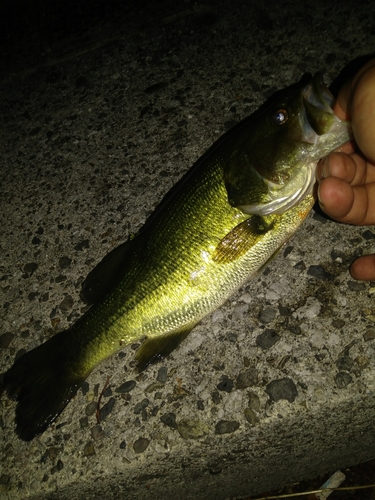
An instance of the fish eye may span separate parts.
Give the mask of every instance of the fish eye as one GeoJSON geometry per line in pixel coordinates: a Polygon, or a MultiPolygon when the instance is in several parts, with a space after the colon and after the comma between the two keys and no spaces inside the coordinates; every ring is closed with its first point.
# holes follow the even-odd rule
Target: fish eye
{"type": "Polygon", "coordinates": [[[278,125],[282,125],[287,122],[288,118],[288,114],[286,110],[284,109],[278,109],[272,116],[272,120],[274,124],[278,125]]]}

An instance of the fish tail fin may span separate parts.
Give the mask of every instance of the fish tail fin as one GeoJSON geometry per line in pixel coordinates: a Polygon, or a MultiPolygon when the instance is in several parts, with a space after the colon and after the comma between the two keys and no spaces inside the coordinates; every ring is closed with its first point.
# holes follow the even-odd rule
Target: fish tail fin
{"type": "Polygon", "coordinates": [[[82,370],[74,370],[77,365],[69,354],[71,350],[69,339],[69,330],[59,333],[40,346],[28,352],[19,358],[8,371],[3,374],[0,384],[0,394],[5,390],[9,397],[17,401],[16,414],[16,432],[22,440],[29,441],[42,432],[56,419],[83,383],[89,373],[82,374],[82,370]]]}

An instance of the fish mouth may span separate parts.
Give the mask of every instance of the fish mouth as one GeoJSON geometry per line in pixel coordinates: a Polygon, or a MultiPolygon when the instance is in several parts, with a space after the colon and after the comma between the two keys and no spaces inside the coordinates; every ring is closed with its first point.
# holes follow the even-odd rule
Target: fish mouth
{"type": "Polygon", "coordinates": [[[304,169],[300,169],[287,184],[277,184],[264,178],[263,181],[268,187],[268,201],[260,203],[255,203],[243,205],[239,205],[238,208],[245,213],[250,215],[255,214],[263,216],[273,214],[277,214],[281,215],[304,199],[308,194],[312,192],[315,181],[315,172],[316,162],[311,162],[306,164],[304,169]]]}
{"type": "Polygon", "coordinates": [[[304,148],[298,162],[301,168],[296,169],[286,182],[278,183],[259,174],[268,189],[268,200],[260,203],[255,203],[238,206],[244,213],[264,215],[275,214],[282,214],[297,204],[311,192],[315,183],[315,173],[317,161],[335,147],[346,141],[342,140],[336,144],[330,137],[330,131],[335,132],[335,126],[339,121],[333,111],[334,97],[324,82],[322,72],[313,75],[307,74],[301,84],[299,101],[300,107],[297,119],[290,130],[290,139],[306,144],[307,149],[304,148]],[[326,139],[328,146],[324,146],[326,139]]]}
{"type": "MultiPolygon", "coordinates": [[[[315,183],[315,173],[317,162],[328,153],[348,141],[351,136],[351,130],[348,122],[342,121],[336,116],[333,110],[335,99],[324,82],[322,73],[317,73],[313,76],[307,73],[300,82],[290,88],[289,96],[282,101],[281,114],[286,113],[287,120],[281,123],[281,127],[286,127],[286,132],[283,138],[291,147],[291,154],[284,152],[282,146],[271,151],[275,158],[265,170],[252,165],[252,178],[254,183],[261,186],[265,190],[260,197],[255,189],[237,187],[237,192],[231,192],[230,203],[246,214],[257,214],[262,216],[272,214],[282,214],[299,203],[308,195],[313,192],[313,187],[315,183]],[[280,152],[280,158],[276,157],[280,152]]],[[[272,108],[277,110],[276,116],[280,111],[276,106],[272,108]]],[[[273,111],[272,118],[276,117],[273,111]]]]}
{"type": "Polygon", "coordinates": [[[322,73],[318,72],[311,77],[310,82],[306,85],[302,91],[301,99],[302,103],[300,115],[300,125],[301,137],[298,139],[311,144],[317,143],[320,136],[327,133],[331,128],[335,119],[335,115],[333,109],[334,97],[324,82],[322,73]]]}

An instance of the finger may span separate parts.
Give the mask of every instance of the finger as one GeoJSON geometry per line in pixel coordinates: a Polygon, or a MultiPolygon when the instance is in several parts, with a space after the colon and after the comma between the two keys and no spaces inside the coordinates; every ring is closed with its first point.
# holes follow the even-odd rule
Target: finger
{"type": "Polygon", "coordinates": [[[340,222],[358,225],[368,225],[375,224],[375,183],[373,183],[357,186],[353,186],[341,179],[334,177],[328,177],[320,182],[318,189],[318,197],[322,210],[331,217],[340,222]]]}
{"type": "Polygon", "coordinates": [[[348,182],[345,181],[336,177],[329,177],[321,180],[317,191],[319,203],[323,211],[332,218],[338,221],[343,222],[350,212],[353,206],[354,200],[354,191],[348,182]]]}
{"type": "MultiPolygon", "coordinates": [[[[323,159],[318,163],[316,176],[318,181],[320,181],[325,178],[331,177],[337,177],[351,184],[363,184],[366,179],[366,163],[364,159],[357,154],[350,155],[340,152],[333,152],[323,159]]],[[[375,171],[374,173],[374,179],[375,177],[375,171]]]]}
{"type": "Polygon", "coordinates": [[[370,281],[375,280],[375,255],[367,255],[359,258],[355,260],[352,264],[350,268],[350,272],[353,278],[359,280],[368,280],[370,281]]]}
{"type": "Polygon", "coordinates": [[[341,88],[338,97],[333,106],[333,110],[337,117],[341,120],[350,120],[350,116],[347,110],[347,103],[349,99],[350,93],[351,81],[347,81],[341,88]]]}
{"type": "Polygon", "coordinates": [[[374,139],[375,131],[375,63],[362,73],[355,85],[350,105],[352,117],[352,126],[355,139],[358,146],[365,156],[371,161],[375,161],[375,143],[374,139]]]}
{"type": "Polygon", "coordinates": [[[347,120],[351,119],[352,112],[353,108],[352,101],[352,97],[355,91],[356,86],[358,81],[368,72],[372,73],[375,67],[375,59],[372,59],[367,63],[356,73],[354,77],[345,82],[341,88],[337,99],[334,105],[334,111],[337,116],[342,120],[347,120]]]}
{"type": "Polygon", "coordinates": [[[352,154],[358,149],[354,141],[354,140],[351,141],[346,143],[339,147],[334,150],[335,152],[339,152],[348,154],[352,154]]]}

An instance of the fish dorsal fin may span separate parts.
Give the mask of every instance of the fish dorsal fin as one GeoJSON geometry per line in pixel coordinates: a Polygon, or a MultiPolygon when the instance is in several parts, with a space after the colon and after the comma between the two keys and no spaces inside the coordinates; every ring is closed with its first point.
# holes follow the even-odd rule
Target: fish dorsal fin
{"type": "Polygon", "coordinates": [[[240,257],[245,253],[258,241],[260,237],[268,232],[274,225],[274,220],[275,216],[267,216],[263,217],[259,215],[253,215],[246,220],[235,227],[221,240],[216,248],[213,256],[213,260],[219,263],[224,263],[231,262],[240,257]]]}
{"type": "Polygon", "coordinates": [[[171,353],[188,335],[194,326],[195,325],[187,327],[186,329],[171,332],[160,336],[147,338],[136,352],[137,370],[142,371],[149,365],[163,359],[171,353]]]}
{"type": "Polygon", "coordinates": [[[80,295],[83,300],[88,304],[94,304],[98,302],[108,294],[121,280],[124,274],[124,270],[131,245],[132,240],[128,240],[114,249],[105,256],[87,276],[82,285],[82,289],[80,295]]]}

